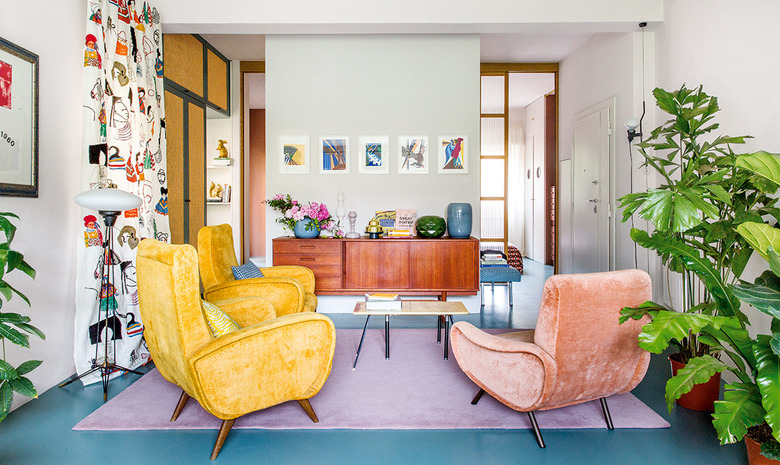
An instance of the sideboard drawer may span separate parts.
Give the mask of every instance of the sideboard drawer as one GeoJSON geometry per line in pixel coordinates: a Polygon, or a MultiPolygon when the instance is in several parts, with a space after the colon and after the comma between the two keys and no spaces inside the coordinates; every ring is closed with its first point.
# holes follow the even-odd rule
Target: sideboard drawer
{"type": "Polygon", "coordinates": [[[315,254],[303,254],[282,253],[274,255],[274,265],[297,265],[312,268],[325,265],[336,266],[341,267],[341,254],[336,255],[332,254],[328,255],[323,254],[319,255],[315,254]]]}
{"type": "Polygon", "coordinates": [[[337,254],[340,258],[341,254],[341,242],[325,239],[313,239],[309,240],[303,239],[296,239],[294,240],[274,241],[274,254],[337,254]]]}

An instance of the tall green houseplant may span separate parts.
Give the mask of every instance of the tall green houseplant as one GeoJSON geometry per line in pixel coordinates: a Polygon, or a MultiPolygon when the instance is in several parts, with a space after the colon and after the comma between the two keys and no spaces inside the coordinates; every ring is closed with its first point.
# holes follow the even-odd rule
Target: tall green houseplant
{"type": "MultiPolygon", "coordinates": [[[[37,328],[30,324],[30,317],[15,313],[0,312],[0,342],[2,346],[2,357],[0,361],[0,421],[4,420],[10,411],[14,392],[29,397],[37,397],[37,392],[33,384],[25,375],[39,366],[42,362],[38,360],[29,360],[14,368],[6,359],[6,341],[30,349],[29,334],[34,334],[45,340],[44,334],[37,328]]],[[[35,271],[24,259],[23,254],[12,249],[11,244],[16,234],[16,227],[9,218],[19,219],[17,215],[7,212],[0,212],[0,224],[6,240],[0,244],[0,311],[10,301],[15,294],[30,305],[29,299],[23,294],[9,284],[5,279],[8,274],[17,270],[35,279],[35,271]]]]}
{"type": "MultiPolygon", "coordinates": [[[[746,319],[740,308],[740,303],[728,286],[740,277],[753,251],[744,238],[737,233],[736,227],[746,221],[761,221],[761,216],[768,213],[780,217],[780,210],[774,207],[776,200],[765,193],[767,180],[736,168],[737,156],[730,146],[744,143],[746,137],[713,136],[720,125],[713,120],[719,109],[717,98],[706,94],[701,87],[689,90],[684,84],[679,90],[671,92],[658,88],[653,91],[659,108],[673,117],[651,132],[648,140],[638,144],[640,154],[644,157],[644,165],[661,175],[662,183],[659,187],[621,197],[624,222],[635,214],[651,222],[654,228],[652,234],[634,228],[630,236],[637,244],[657,252],[668,269],[681,275],[682,289],[682,305],[675,310],[681,313],[734,316],[744,323],[746,319]]],[[[700,338],[697,329],[671,339],[671,343],[677,347],[679,361],[686,363],[691,359],[710,354],[712,350],[707,338],[700,338]]],[[[661,311],[665,306],[649,303],[636,311],[642,314],[652,309],[661,311]]],[[[674,325],[674,314],[668,324],[674,325]]]]}

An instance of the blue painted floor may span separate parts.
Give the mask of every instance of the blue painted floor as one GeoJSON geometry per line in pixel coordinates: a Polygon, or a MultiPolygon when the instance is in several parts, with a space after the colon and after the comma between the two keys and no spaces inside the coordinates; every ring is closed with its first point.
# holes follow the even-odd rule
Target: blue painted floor
{"type": "MultiPolygon", "coordinates": [[[[672,428],[652,430],[542,430],[548,448],[539,450],[531,430],[443,430],[381,431],[335,430],[325,431],[282,431],[236,430],[231,432],[216,462],[227,464],[337,464],[341,465],[358,464],[638,464],[747,464],[744,445],[719,446],[708,415],[677,407],[668,415],[663,397],[663,388],[668,376],[668,363],[663,357],[653,356],[646,379],[632,392],[671,423],[672,428]]],[[[100,384],[84,387],[75,382],[63,389],[53,388],[10,414],[0,425],[0,464],[153,464],[207,464],[217,431],[74,432],[70,428],[102,404],[100,384]]],[[[483,312],[464,318],[479,326],[527,328],[535,322],[542,281],[551,273],[550,269],[526,260],[523,281],[514,287],[514,308],[509,310],[505,287],[486,292],[486,305],[483,312]]],[[[412,317],[393,317],[392,327],[435,326],[435,320],[427,321],[412,317]]],[[[361,328],[364,320],[348,314],[331,315],[339,328],[361,328]]],[[[109,396],[113,396],[139,378],[131,374],[111,381],[109,396]]],[[[381,317],[376,319],[376,328],[384,325],[381,317]]]]}

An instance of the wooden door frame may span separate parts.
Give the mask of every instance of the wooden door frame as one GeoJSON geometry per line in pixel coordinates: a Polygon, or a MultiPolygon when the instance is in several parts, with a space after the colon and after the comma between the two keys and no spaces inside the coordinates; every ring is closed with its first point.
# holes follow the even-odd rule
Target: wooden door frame
{"type": "Polygon", "coordinates": [[[559,74],[559,63],[481,63],[480,71],[480,75],[494,73],[550,73],[554,75],[555,111],[555,159],[554,167],[555,173],[555,184],[554,215],[555,221],[553,261],[554,270],[554,274],[559,273],[559,232],[560,228],[559,213],[559,194],[560,196],[558,165],[560,157],[559,146],[560,103],[559,74]]]}
{"type": "Polygon", "coordinates": [[[240,213],[241,263],[245,263],[249,261],[249,244],[246,243],[245,234],[245,205],[246,191],[248,187],[245,176],[245,168],[246,164],[245,151],[245,83],[245,74],[250,73],[265,74],[265,61],[240,61],[240,132],[241,136],[240,151],[241,160],[240,167],[241,192],[239,209],[240,213]]]}

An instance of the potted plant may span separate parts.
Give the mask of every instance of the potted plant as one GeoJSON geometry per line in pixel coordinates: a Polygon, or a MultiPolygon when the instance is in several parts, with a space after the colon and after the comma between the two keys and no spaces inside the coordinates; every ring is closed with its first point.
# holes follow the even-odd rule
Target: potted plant
{"type": "MultiPolygon", "coordinates": [[[[44,334],[37,328],[29,324],[30,318],[17,313],[0,312],[0,343],[2,343],[2,358],[0,358],[0,421],[4,420],[10,411],[14,392],[29,397],[37,398],[37,392],[32,382],[24,376],[42,363],[38,360],[27,361],[15,367],[6,361],[5,341],[27,348],[30,347],[28,334],[33,334],[45,339],[44,334]]],[[[7,274],[15,270],[20,271],[34,279],[35,271],[30,265],[25,262],[23,254],[10,248],[15,235],[16,229],[9,218],[19,218],[15,214],[7,212],[0,212],[0,224],[6,240],[0,244],[0,310],[16,294],[30,306],[30,302],[27,297],[5,281],[7,274]]]]}
{"type": "Polygon", "coordinates": [[[311,238],[319,236],[321,229],[332,230],[335,237],[340,237],[344,234],[333,219],[328,210],[326,205],[313,202],[307,204],[303,204],[291,198],[290,194],[277,194],[271,199],[265,201],[272,209],[277,211],[283,215],[275,221],[284,227],[294,233],[296,237],[303,238],[311,238]]]}
{"type": "MultiPolygon", "coordinates": [[[[731,145],[744,143],[746,137],[712,136],[718,125],[713,120],[719,110],[717,98],[706,94],[701,87],[689,90],[684,84],[679,90],[671,92],[658,88],[653,91],[659,108],[673,117],[651,132],[649,139],[637,145],[644,160],[643,165],[654,169],[663,179],[661,186],[642,192],[629,194],[621,198],[624,222],[636,214],[652,223],[654,230],[652,234],[633,228],[630,236],[639,245],[657,252],[669,271],[681,274],[682,300],[675,312],[672,308],[649,302],[630,315],[638,317],[648,312],[671,311],[656,322],[659,327],[665,324],[674,325],[674,317],[685,314],[733,317],[743,324],[746,320],[738,300],[728,286],[740,277],[753,251],[744,238],[737,233],[737,226],[747,220],[760,220],[762,214],[779,214],[775,202],[761,187],[770,182],[736,167],[737,155],[731,150],[731,145]]],[[[684,366],[694,359],[717,359],[719,355],[710,338],[702,335],[697,328],[686,332],[679,332],[666,342],[675,346],[679,352],[670,356],[670,361],[684,366]]],[[[711,410],[719,392],[720,380],[718,371],[710,369],[697,373],[696,382],[699,389],[708,385],[708,399],[701,400],[688,393],[692,387],[667,384],[667,399],[680,399],[681,405],[700,410],[711,410]]]]}

